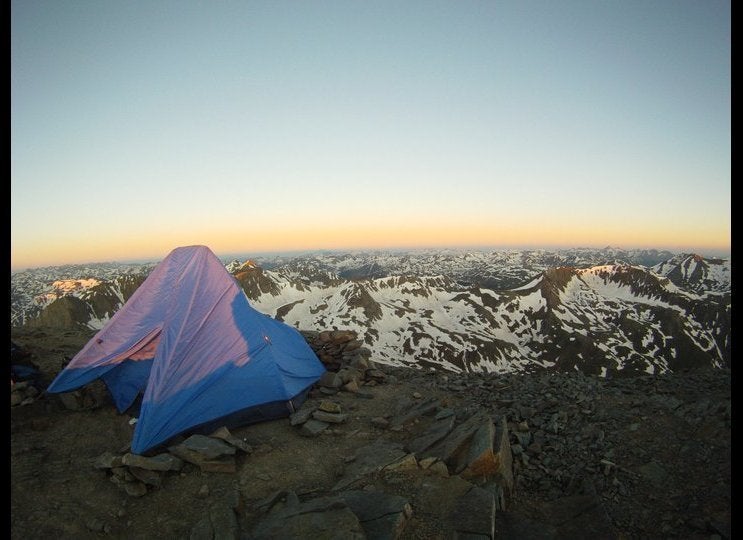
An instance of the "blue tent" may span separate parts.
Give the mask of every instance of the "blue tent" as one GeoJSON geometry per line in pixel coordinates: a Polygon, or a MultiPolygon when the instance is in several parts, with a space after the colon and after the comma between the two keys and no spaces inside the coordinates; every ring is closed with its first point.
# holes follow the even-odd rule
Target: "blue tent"
{"type": "Polygon", "coordinates": [[[132,442],[132,452],[142,454],[185,432],[206,432],[221,425],[233,426],[287,416],[305,399],[307,391],[324,373],[324,367],[298,330],[253,309],[240,286],[209,248],[202,245],[176,248],[158,265],[130,298],[59,374],[48,388],[48,392],[70,392],[100,377],[105,382],[119,412],[125,412],[142,393],[142,403],[132,442]]]}

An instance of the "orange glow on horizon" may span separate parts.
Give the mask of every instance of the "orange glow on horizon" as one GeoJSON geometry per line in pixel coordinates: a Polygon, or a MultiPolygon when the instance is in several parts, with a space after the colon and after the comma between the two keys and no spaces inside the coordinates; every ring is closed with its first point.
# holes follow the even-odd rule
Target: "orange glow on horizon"
{"type": "Polygon", "coordinates": [[[387,224],[344,227],[342,222],[296,228],[285,225],[274,226],[256,223],[236,224],[230,229],[217,228],[195,231],[179,230],[156,234],[151,232],[120,238],[89,238],[51,242],[47,239],[11,248],[11,269],[94,262],[137,260],[160,260],[176,247],[195,244],[206,245],[218,255],[225,253],[257,253],[346,249],[378,249],[483,247],[520,248],[591,247],[653,248],[683,251],[692,246],[728,252],[730,248],[730,231],[711,231],[698,227],[691,231],[682,231],[669,227],[651,232],[641,224],[630,228],[627,224],[601,223],[579,226],[566,220],[554,223],[535,223],[530,228],[511,224],[480,223],[473,221],[454,223],[387,224]]]}

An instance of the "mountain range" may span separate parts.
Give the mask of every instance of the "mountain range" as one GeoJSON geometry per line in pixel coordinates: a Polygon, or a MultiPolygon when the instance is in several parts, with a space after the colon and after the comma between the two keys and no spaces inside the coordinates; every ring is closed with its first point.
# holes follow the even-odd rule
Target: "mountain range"
{"type": "MultiPolygon", "coordinates": [[[[704,365],[722,367],[730,364],[731,258],[713,258],[655,250],[585,249],[566,250],[365,252],[312,254],[299,257],[278,256],[224,262],[256,309],[303,330],[354,329],[379,363],[448,371],[509,373],[539,370],[579,371],[608,377],[636,373],[660,373],[704,365]]],[[[12,325],[101,328],[144,280],[154,265],[110,265],[91,267],[23,271],[11,276],[12,325]]]]}

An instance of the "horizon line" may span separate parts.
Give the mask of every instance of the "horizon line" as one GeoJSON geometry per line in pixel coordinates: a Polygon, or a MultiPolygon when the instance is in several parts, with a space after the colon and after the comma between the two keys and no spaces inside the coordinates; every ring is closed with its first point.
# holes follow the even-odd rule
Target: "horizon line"
{"type": "MultiPolygon", "coordinates": [[[[724,258],[731,257],[731,249],[711,248],[689,249],[662,247],[631,247],[627,248],[609,245],[599,247],[587,245],[574,246],[526,245],[517,246],[499,245],[445,245],[441,246],[426,246],[404,247],[399,246],[381,247],[348,247],[305,249],[287,249],[246,251],[212,251],[220,260],[224,260],[240,256],[250,256],[247,258],[257,258],[269,256],[291,256],[336,253],[369,253],[392,252],[425,252],[441,250],[454,251],[545,251],[592,250],[602,251],[607,250],[630,251],[667,251],[675,255],[687,253],[700,255],[705,258],[717,257],[724,258]]],[[[28,265],[11,266],[11,273],[21,272],[27,270],[61,268],[59,267],[111,264],[156,264],[163,260],[165,256],[160,257],[137,257],[122,259],[113,259],[93,261],[70,262],[32,266],[28,265]]]]}

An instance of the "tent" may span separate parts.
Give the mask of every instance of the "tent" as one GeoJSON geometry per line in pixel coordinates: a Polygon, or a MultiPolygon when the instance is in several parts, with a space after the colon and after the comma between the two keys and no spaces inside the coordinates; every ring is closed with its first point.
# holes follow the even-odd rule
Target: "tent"
{"type": "Polygon", "coordinates": [[[72,391],[99,378],[104,381],[119,412],[128,410],[141,394],[142,400],[131,447],[133,453],[142,454],[185,432],[203,432],[224,425],[231,427],[288,416],[304,400],[309,389],[325,372],[324,367],[298,330],[253,309],[241,287],[210,249],[203,245],[176,248],[156,267],[131,297],[55,378],[46,391],[56,393],[72,391]]]}

